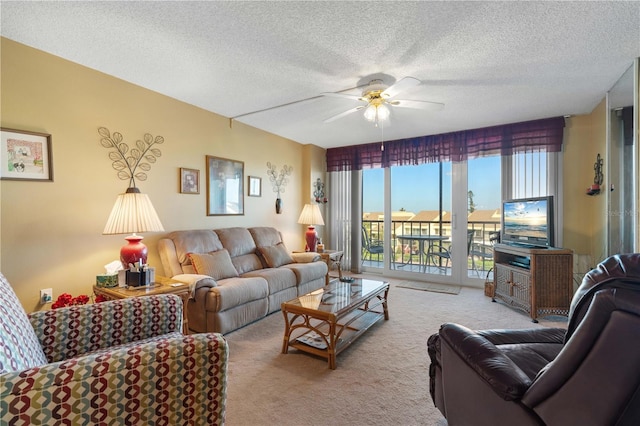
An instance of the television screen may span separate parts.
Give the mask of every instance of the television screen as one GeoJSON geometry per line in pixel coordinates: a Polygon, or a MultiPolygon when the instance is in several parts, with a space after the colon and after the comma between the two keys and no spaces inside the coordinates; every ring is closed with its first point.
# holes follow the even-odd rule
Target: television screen
{"type": "Polygon", "coordinates": [[[549,196],[547,197],[542,197],[512,200],[503,202],[502,219],[502,241],[520,243],[535,246],[553,246],[553,198],[549,196]]]}

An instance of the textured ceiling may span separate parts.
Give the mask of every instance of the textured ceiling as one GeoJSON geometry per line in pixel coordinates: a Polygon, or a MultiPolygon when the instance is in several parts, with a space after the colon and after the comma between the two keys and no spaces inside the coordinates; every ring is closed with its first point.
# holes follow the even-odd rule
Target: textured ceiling
{"type": "MultiPolygon", "coordinates": [[[[640,2],[379,2],[367,1],[255,2],[189,1],[173,2],[101,1],[43,2],[2,1],[0,35],[227,117],[304,144],[311,143],[325,148],[462,130],[548,117],[589,113],[640,53],[640,2]],[[327,124],[323,120],[360,104],[347,99],[319,96],[323,92],[343,91],[368,82],[372,76],[382,77],[386,85],[409,75],[423,82],[396,98],[432,101],[446,104],[444,110],[435,112],[395,108],[383,131],[363,119],[361,111],[327,124]],[[295,102],[291,105],[252,114],[244,114],[295,102]]],[[[361,89],[344,92],[360,95],[361,89]]]]}

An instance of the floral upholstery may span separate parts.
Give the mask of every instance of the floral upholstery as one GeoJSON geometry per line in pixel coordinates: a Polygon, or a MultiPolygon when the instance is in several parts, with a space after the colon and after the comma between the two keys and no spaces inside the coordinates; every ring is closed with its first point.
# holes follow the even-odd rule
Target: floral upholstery
{"type": "Polygon", "coordinates": [[[0,272],[0,424],[15,425],[111,425],[130,424],[161,425],[224,425],[226,402],[228,347],[222,335],[213,333],[182,336],[182,301],[175,294],[127,299],[26,314],[4,276],[0,272]]]}

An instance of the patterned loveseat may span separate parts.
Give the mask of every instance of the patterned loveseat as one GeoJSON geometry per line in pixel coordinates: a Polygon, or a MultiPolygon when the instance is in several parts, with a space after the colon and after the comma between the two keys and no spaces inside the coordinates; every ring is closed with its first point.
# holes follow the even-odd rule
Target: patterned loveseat
{"type": "Polygon", "coordinates": [[[27,315],[5,277],[0,272],[0,425],[119,425],[123,424],[166,425],[219,425],[224,423],[226,400],[226,387],[228,347],[223,337],[217,333],[182,336],[182,303],[179,297],[170,295],[136,298],[37,312],[27,315]]]}

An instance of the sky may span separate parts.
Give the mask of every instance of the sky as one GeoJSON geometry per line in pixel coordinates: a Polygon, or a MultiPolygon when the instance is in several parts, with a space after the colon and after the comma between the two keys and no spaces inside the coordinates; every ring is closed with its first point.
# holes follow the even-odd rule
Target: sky
{"type": "MultiPolygon", "coordinates": [[[[416,213],[422,210],[438,210],[438,183],[439,167],[437,163],[414,166],[393,167],[391,173],[392,212],[402,209],[416,213]]],[[[495,156],[468,160],[468,189],[474,193],[473,201],[477,210],[486,210],[497,209],[501,207],[500,190],[500,156],[495,156]]],[[[363,212],[381,212],[385,209],[383,203],[384,183],[384,169],[364,169],[363,174],[363,212]]],[[[443,209],[451,212],[451,163],[443,163],[443,209]]]]}

